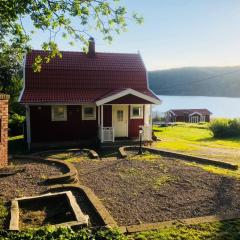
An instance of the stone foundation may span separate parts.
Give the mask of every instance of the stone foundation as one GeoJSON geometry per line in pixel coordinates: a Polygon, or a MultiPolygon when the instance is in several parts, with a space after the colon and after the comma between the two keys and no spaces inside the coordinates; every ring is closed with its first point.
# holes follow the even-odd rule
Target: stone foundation
{"type": "Polygon", "coordinates": [[[8,104],[9,96],[0,93],[0,168],[4,167],[8,165],[8,104]]]}

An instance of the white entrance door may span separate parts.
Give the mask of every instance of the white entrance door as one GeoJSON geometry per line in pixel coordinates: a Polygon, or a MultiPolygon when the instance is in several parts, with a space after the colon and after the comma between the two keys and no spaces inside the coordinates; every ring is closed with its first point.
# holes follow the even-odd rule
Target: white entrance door
{"type": "Polygon", "coordinates": [[[114,132],[115,133],[115,137],[128,137],[128,105],[112,105],[112,117],[114,132]]]}

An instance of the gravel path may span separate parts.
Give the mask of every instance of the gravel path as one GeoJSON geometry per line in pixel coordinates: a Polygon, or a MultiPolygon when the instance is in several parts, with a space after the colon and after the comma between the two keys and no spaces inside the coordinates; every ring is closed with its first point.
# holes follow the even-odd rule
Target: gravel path
{"type": "Polygon", "coordinates": [[[103,202],[106,208],[108,209],[119,225],[127,225],[143,223],[155,222],[217,214],[240,213],[240,181],[232,178],[210,173],[194,166],[190,166],[179,160],[162,157],[157,160],[118,160],[82,161],[75,164],[79,173],[80,181],[85,185],[91,188],[95,193],[103,202]]]}
{"type": "Polygon", "coordinates": [[[0,196],[6,200],[10,200],[16,197],[30,196],[39,194],[47,190],[47,186],[44,182],[46,178],[53,175],[57,175],[61,174],[64,170],[58,166],[54,164],[50,165],[42,163],[38,163],[35,161],[15,160],[11,160],[10,164],[17,166],[25,167],[25,171],[18,173],[14,175],[0,178],[0,196]]]}

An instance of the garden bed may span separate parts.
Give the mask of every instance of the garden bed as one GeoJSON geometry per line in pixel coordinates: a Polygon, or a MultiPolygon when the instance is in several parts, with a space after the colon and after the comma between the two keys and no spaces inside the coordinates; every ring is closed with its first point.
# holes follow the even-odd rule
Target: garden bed
{"type": "Polygon", "coordinates": [[[40,195],[32,197],[28,197],[18,198],[12,200],[11,207],[11,218],[9,228],[11,230],[15,230],[39,227],[46,225],[73,226],[87,226],[89,218],[87,215],[84,215],[76,201],[76,200],[71,191],[66,191],[64,192],[56,193],[40,195]]]}
{"type": "Polygon", "coordinates": [[[20,229],[23,229],[44,226],[44,225],[61,224],[59,223],[74,221],[74,218],[70,208],[65,198],[63,197],[54,197],[56,198],[44,199],[40,199],[29,202],[24,202],[20,204],[19,220],[20,229]]]}
{"type": "Polygon", "coordinates": [[[227,214],[239,213],[240,205],[240,181],[230,177],[226,177],[208,172],[198,167],[190,165],[183,161],[174,158],[152,155],[148,157],[144,157],[138,158],[135,152],[131,152],[133,156],[127,159],[93,161],[89,162],[84,160],[74,164],[78,170],[81,183],[91,188],[104,204],[119,225],[127,225],[156,222],[186,218],[190,218],[218,214],[220,215],[227,214]]]}
{"type": "Polygon", "coordinates": [[[34,161],[21,159],[22,160],[10,159],[9,166],[1,170],[0,179],[0,229],[7,227],[9,218],[9,201],[16,197],[31,196],[37,195],[47,191],[49,186],[46,182],[46,179],[54,175],[60,175],[65,172],[65,168],[55,164],[38,162],[34,161]]]}
{"type": "Polygon", "coordinates": [[[17,197],[28,196],[36,195],[45,192],[49,186],[45,182],[47,178],[53,176],[60,175],[65,172],[65,169],[59,165],[28,160],[18,160],[12,159],[9,164],[12,172],[16,167],[16,170],[23,169],[23,171],[19,171],[15,174],[1,177],[0,182],[0,193],[3,198],[7,200],[10,200],[17,197]]]}

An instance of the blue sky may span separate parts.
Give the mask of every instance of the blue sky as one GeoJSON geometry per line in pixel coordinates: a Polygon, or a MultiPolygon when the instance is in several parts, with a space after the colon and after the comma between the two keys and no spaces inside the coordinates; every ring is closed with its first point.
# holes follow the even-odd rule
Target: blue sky
{"type": "MultiPolygon", "coordinates": [[[[128,28],[128,32],[122,34],[116,37],[111,45],[102,40],[99,34],[93,34],[96,39],[96,47],[97,51],[117,52],[135,52],[140,51],[148,69],[151,70],[171,68],[187,66],[225,66],[240,65],[240,0],[122,0],[130,12],[137,12],[143,15],[144,19],[144,24],[140,26],[131,23],[128,28]]],[[[80,43],[76,43],[75,46],[71,46],[59,38],[58,42],[61,50],[81,50],[80,43]]],[[[44,40],[46,36],[43,34],[40,35],[36,34],[33,39],[32,44],[34,48],[40,48],[40,40],[44,40]]]]}

